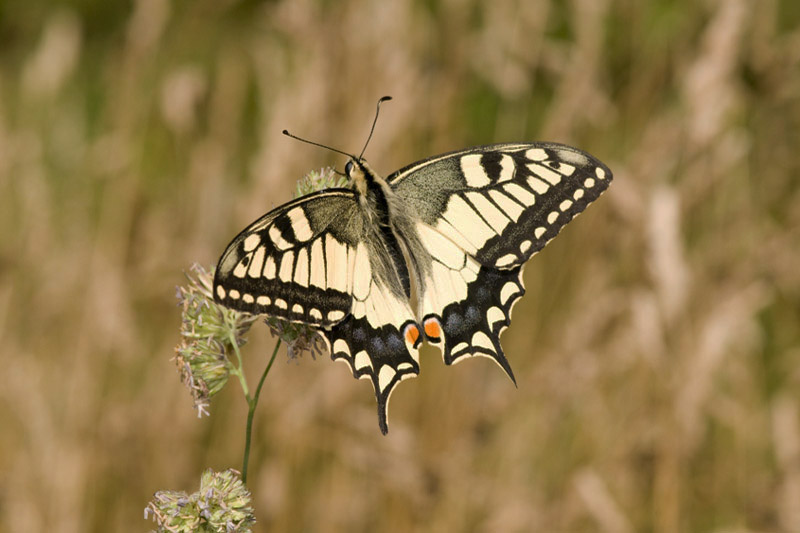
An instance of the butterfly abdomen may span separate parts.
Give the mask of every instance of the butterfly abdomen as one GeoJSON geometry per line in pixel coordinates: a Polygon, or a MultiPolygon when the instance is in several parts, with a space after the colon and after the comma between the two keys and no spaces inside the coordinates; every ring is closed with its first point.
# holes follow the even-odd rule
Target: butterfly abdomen
{"type": "Polygon", "coordinates": [[[393,194],[382,179],[367,168],[365,174],[367,178],[367,203],[372,212],[379,237],[386,249],[391,260],[391,268],[395,271],[401,285],[404,297],[409,298],[411,294],[410,277],[409,272],[400,243],[394,229],[392,208],[390,206],[389,195],[393,194]]]}

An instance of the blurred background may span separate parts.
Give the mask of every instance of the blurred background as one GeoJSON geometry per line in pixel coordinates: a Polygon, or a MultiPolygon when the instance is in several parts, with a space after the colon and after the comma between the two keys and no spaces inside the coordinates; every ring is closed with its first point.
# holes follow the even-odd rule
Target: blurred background
{"type": "MultiPolygon", "coordinates": [[[[393,395],[389,436],[379,434],[372,387],[326,357],[289,361],[283,351],[266,383],[257,414],[249,478],[260,531],[411,531],[800,532],[800,4],[794,0],[506,0],[328,1],[168,0],[35,2],[2,0],[0,9],[0,531],[147,531],[155,526],[141,515],[155,490],[197,490],[203,469],[240,468],[247,406],[234,379],[212,400],[210,417],[198,419],[171,360],[181,321],[174,293],[192,262],[212,266],[235,233],[269,209],[288,200],[297,178],[328,163],[343,168],[343,157],[282,137],[282,128],[350,152],[362,149],[378,97],[389,94],[366,158],[384,176],[405,164],[444,151],[492,142],[546,140],[575,144],[606,162],[616,174],[612,188],[527,266],[526,295],[502,341],[518,380],[516,389],[488,358],[446,368],[436,351],[423,351],[421,376],[400,386],[393,395]]],[[[244,355],[252,383],[263,368],[274,342],[261,324],[251,331],[244,355]]]]}

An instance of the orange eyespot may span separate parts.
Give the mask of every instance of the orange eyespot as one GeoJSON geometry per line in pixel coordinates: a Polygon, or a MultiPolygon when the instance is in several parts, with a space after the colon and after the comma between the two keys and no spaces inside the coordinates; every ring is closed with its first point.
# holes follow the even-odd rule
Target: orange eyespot
{"type": "Polygon", "coordinates": [[[441,331],[439,323],[436,318],[429,318],[424,323],[424,330],[426,335],[429,339],[436,340],[441,337],[441,331]]]}
{"type": "Polygon", "coordinates": [[[420,334],[419,330],[417,326],[413,324],[409,324],[406,328],[405,335],[407,340],[410,344],[414,345],[416,344],[420,334]]]}

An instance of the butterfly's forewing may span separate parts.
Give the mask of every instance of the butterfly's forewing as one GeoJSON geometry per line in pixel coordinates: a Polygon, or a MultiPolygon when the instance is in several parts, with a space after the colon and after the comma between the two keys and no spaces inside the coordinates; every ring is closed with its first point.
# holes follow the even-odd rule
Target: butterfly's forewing
{"type": "Polygon", "coordinates": [[[390,176],[388,181],[398,196],[415,212],[420,243],[417,255],[430,255],[430,267],[422,271],[421,300],[424,330],[429,341],[442,344],[444,360],[450,364],[465,356],[480,355],[491,357],[514,379],[500,345],[499,334],[509,325],[512,306],[525,293],[520,274],[524,263],[556,235],[564,225],[581,212],[607,188],[612,178],[608,168],[590,155],[571,147],[552,143],[531,144],[502,144],[479,147],[435,157],[411,165],[390,176]]]}
{"type": "Polygon", "coordinates": [[[335,189],[325,191],[304,197],[279,207],[257,220],[240,233],[229,245],[219,260],[214,280],[214,296],[217,301],[231,308],[254,314],[267,314],[288,320],[327,328],[345,318],[352,308],[352,286],[354,282],[354,259],[359,237],[363,232],[364,221],[352,191],[335,189]],[[333,223],[347,219],[347,224],[333,223]]]}
{"type": "Polygon", "coordinates": [[[511,268],[522,264],[554,237],[564,225],[581,212],[607,188],[612,178],[610,170],[591,155],[571,147],[554,143],[500,144],[478,147],[431,158],[411,165],[391,175],[387,180],[398,195],[416,210],[422,222],[434,228],[472,256],[481,264],[497,268],[511,268]]]}

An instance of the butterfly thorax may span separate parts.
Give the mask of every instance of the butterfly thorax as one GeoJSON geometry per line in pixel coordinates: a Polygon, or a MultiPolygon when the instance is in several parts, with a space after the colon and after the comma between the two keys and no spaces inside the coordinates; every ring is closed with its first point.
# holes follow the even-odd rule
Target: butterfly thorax
{"type": "Polygon", "coordinates": [[[396,194],[384,179],[372,170],[365,160],[352,158],[345,167],[346,174],[351,181],[351,187],[357,194],[359,202],[371,223],[369,227],[375,228],[377,235],[388,251],[393,264],[391,265],[396,272],[406,297],[410,297],[412,292],[412,283],[416,282],[418,272],[410,258],[409,252],[408,231],[410,216],[408,209],[398,198],[396,194]],[[413,265],[410,272],[408,264],[413,265]]]}
{"type": "Polygon", "coordinates": [[[359,203],[374,223],[383,224],[389,224],[392,215],[389,200],[393,193],[383,178],[376,174],[363,159],[352,158],[345,167],[345,171],[350,182],[351,187],[357,194],[359,203]]]}

